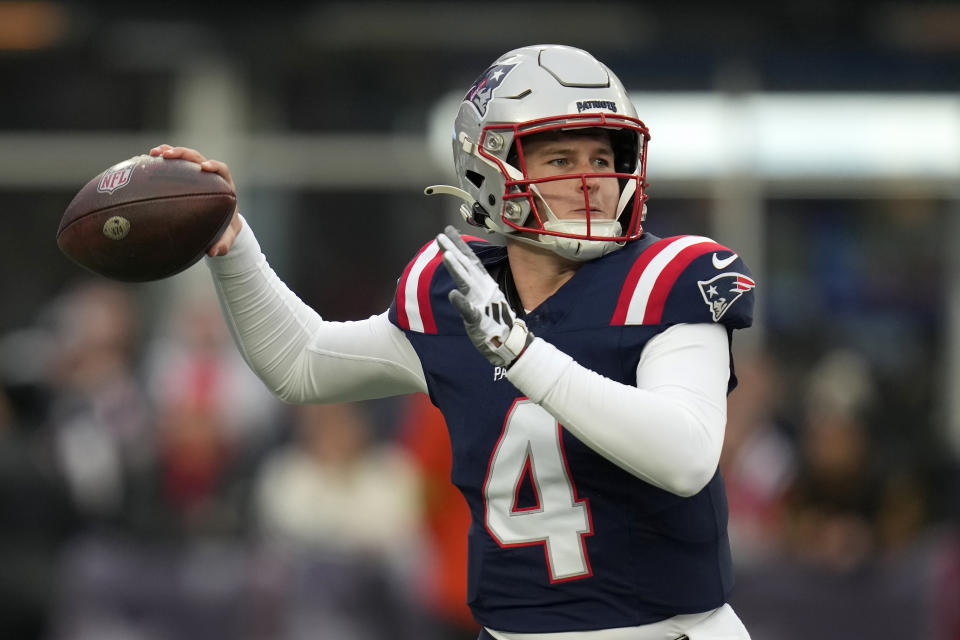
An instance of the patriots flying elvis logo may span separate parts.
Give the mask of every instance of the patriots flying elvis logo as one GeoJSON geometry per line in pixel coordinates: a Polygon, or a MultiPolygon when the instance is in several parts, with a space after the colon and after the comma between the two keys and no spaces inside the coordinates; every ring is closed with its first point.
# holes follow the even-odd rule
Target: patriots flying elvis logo
{"type": "Polygon", "coordinates": [[[742,295],[755,287],[755,281],[746,275],[733,272],[727,272],[716,276],[706,281],[698,281],[698,286],[705,302],[709,308],[714,322],[718,322],[727,311],[742,295]]]}
{"type": "Polygon", "coordinates": [[[493,90],[500,86],[503,81],[516,64],[501,64],[489,67],[476,81],[468,91],[464,98],[464,101],[471,102],[478,111],[481,116],[485,114],[489,100],[491,99],[493,90]]]}

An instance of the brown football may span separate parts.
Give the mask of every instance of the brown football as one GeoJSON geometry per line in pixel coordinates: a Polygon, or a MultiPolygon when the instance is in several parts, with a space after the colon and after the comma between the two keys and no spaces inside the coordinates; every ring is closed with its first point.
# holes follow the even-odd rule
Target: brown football
{"type": "Polygon", "coordinates": [[[218,174],[201,170],[200,165],[189,161],[140,155],[116,164],[89,181],[73,199],[63,214],[57,233],[57,244],[69,258],[91,271],[111,279],[132,282],[157,280],[179,273],[197,262],[220,236],[230,221],[236,205],[236,197],[229,184],[218,174]]]}

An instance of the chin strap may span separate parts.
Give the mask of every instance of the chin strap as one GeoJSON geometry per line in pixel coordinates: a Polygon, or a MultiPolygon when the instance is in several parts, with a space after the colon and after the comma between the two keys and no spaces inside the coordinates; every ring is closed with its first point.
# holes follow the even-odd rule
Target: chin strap
{"type": "Polygon", "coordinates": [[[471,207],[476,200],[465,190],[455,187],[447,185],[433,185],[425,188],[424,191],[425,195],[450,195],[458,198],[464,201],[471,207]]]}
{"type": "Polygon", "coordinates": [[[476,200],[465,190],[455,187],[447,185],[434,185],[424,188],[425,195],[450,195],[455,197],[464,201],[459,208],[460,215],[469,224],[479,227],[491,230],[495,230],[487,222],[490,216],[476,200]]]}

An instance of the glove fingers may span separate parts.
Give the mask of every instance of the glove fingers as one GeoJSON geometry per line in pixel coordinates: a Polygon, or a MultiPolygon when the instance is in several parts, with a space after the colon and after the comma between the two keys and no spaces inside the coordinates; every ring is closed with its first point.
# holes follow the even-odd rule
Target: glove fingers
{"type": "Polygon", "coordinates": [[[436,239],[440,247],[441,251],[446,252],[451,250],[455,248],[455,246],[451,239],[445,233],[441,233],[436,236],[436,239]]]}
{"type": "Polygon", "coordinates": [[[461,315],[467,323],[474,324],[479,323],[481,314],[480,310],[476,309],[459,290],[451,290],[448,295],[448,298],[451,303],[461,315]]]}
{"type": "Polygon", "coordinates": [[[444,252],[442,259],[444,263],[459,289],[465,293],[470,292],[470,287],[467,281],[467,275],[465,272],[465,268],[462,264],[455,251],[450,252],[444,252]]]}
{"type": "Polygon", "coordinates": [[[457,229],[449,224],[444,230],[443,236],[449,239],[452,243],[472,264],[481,269],[483,268],[482,263],[470,247],[462,238],[457,229]]]}

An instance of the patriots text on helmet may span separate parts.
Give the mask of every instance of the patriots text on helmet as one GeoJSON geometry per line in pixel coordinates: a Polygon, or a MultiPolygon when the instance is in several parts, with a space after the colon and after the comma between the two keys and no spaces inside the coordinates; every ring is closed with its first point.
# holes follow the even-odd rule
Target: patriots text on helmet
{"type": "Polygon", "coordinates": [[[618,112],[616,103],[608,100],[582,100],[576,102],[576,107],[579,114],[586,110],[599,109],[610,111],[614,113],[618,112]]]}

